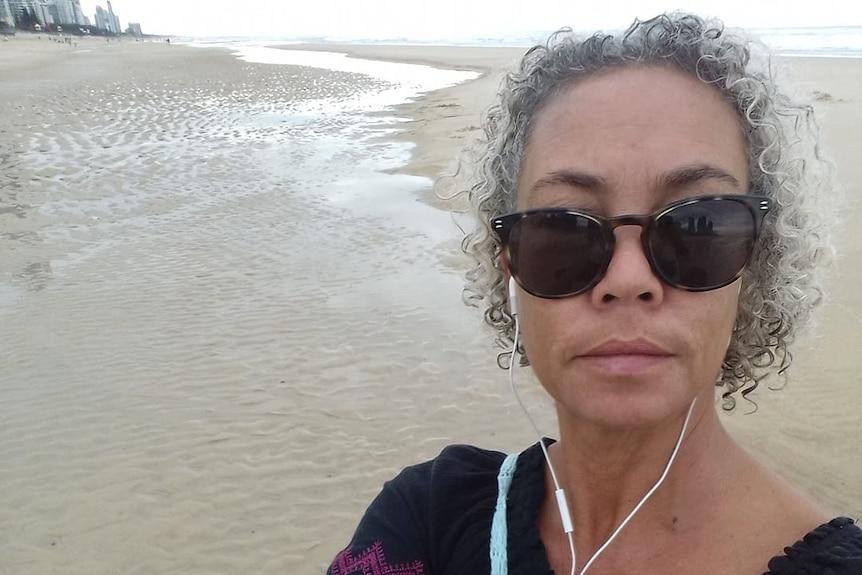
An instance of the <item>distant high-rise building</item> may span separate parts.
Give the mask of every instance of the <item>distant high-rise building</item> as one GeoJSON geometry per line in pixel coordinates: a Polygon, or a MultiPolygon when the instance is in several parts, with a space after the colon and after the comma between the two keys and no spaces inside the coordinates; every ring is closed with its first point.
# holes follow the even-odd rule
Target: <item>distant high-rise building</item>
{"type": "Polygon", "coordinates": [[[46,23],[49,24],[58,24],[63,22],[58,6],[54,4],[44,6],[45,11],[46,23]]]}
{"type": "Polygon", "coordinates": [[[44,26],[50,22],[47,17],[49,2],[46,0],[31,0],[29,3],[31,12],[35,13],[37,19],[42,26],[44,26]]]}
{"type": "Polygon", "coordinates": [[[115,15],[113,11],[111,1],[107,0],[108,11],[109,17],[111,20],[114,32],[119,34],[122,30],[119,20],[118,16],[115,15]]]}
{"type": "Polygon", "coordinates": [[[53,0],[42,5],[49,10],[48,11],[52,12],[49,7],[54,6],[56,10],[57,17],[56,24],[73,24],[77,23],[72,2],[69,0],[53,0]]]}
{"type": "Polygon", "coordinates": [[[98,28],[107,30],[107,13],[102,7],[97,5],[95,10],[95,26],[98,28]]]}
{"type": "Polygon", "coordinates": [[[0,25],[4,25],[8,27],[13,27],[15,22],[10,5],[8,0],[0,0],[0,25]]]}
{"type": "Polygon", "coordinates": [[[29,6],[29,2],[25,2],[21,0],[7,0],[5,3],[8,9],[13,22],[17,22],[20,17],[21,13],[21,9],[26,6],[29,6]]]}
{"type": "Polygon", "coordinates": [[[127,28],[126,33],[138,37],[142,37],[143,35],[140,23],[134,23],[130,22],[127,28]]]}
{"type": "Polygon", "coordinates": [[[37,21],[43,26],[47,23],[45,6],[42,3],[35,0],[8,0],[7,4],[13,20],[16,22],[21,18],[23,9],[25,9],[30,13],[35,15],[37,21]]]}
{"type": "Polygon", "coordinates": [[[38,22],[43,26],[50,24],[76,24],[80,25],[87,24],[88,20],[84,15],[80,5],[80,0],[0,0],[0,20],[7,20],[11,18],[14,22],[20,19],[24,9],[33,14],[38,22]]]}
{"type": "Polygon", "coordinates": [[[108,14],[106,10],[100,6],[96,6],[95,21],[96,27],[106,30],[111,31],[112,24],[109,19],[108,14]]]}
{"type": "Polygon", "coordinates": [[[113,13],[111,2],[107,1],[108,10],[106,10],[100,6],[96,6],[95,23],[96,27],[104,29],[116,34],[121,33],[119,18],[113,13]]]}
{"type": "Polygon", "coordinates": [[[76,24],[82,25],[87,25],[87,20],[80,5],[80,0],[71,0],[71,2],[75,20],[74,20],[76,24]]]}

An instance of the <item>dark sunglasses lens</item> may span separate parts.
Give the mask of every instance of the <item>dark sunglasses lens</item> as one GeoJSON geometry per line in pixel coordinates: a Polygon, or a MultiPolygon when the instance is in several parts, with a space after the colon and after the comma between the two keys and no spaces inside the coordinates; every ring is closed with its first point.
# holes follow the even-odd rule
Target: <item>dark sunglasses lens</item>
{"type": "Polygon", "coordinates": [[[607,261],[608,248],[599,223],[589,218],[575,214],[559,212],[529,214],[514,224],[509,237],[509,256],[512,271],[524,289],[537,296],[554,297],[577,294],[589,288],[601,274],[607,261]]]}
{"type": "Polygon", "coordinates": [[[649,242],[652,259],[657,271],[665,281],[673,285],[693,290],[707,290],[724,286],[736,279],[748,261],[755,242],[756,224],[754,216],[748,207],[742,202],[726,199],[700,201],[679,206],[661,215],[652,226],[649,242]]]}

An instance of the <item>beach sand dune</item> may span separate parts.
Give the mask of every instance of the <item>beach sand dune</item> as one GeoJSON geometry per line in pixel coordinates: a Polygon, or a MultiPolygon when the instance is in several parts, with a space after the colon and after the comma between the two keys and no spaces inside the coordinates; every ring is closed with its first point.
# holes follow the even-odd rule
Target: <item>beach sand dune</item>
{"type": "MultiPolygon", "coordinates": [[[[149,43],[80,42],[76,48],[20,37],[0,46],[0,344],[0,573],[320,573],[350,535],[363,510],[386,479],[455,441],[514,451],[536,440],[511,396],[479,312],[462,305],[458,231],[442,202],[434,201],[428,178],[453,170],[458,151],[472,140],[504,66],[518,57],[514,51],[362,48],[361,56],[485,70],[483,77],[400,106],[403,133],[381,138],[393,128],[383,116],[361,119],[319,113],[319,102],[353,98],[381,89],[380,81],[357,74],[241,62],[224,50],[149,43]]],[[[862,267],[857,230],[851,224],[841,231],[842,257],[818,338],[808,338],[798,350],[798,368],[782,392],[757,392],[758,412],[748,417],[749,405],[727,418],[729,426],[772,464],[836,510],[862,517],[859,407],[860,294],[853,289],[862,267]]],[[[807,90],[823,93],[816,105],[843,181],[851,192],[862,180],[857,161],[862,68],[857,60],[802,61],[797,68],[807,90]]],[[[518,375],[524,396],[546,434],[555,434],[550,406],[526,371],[518,375]]],[[[861,211],[850,193],[844,211],[849,222],[861,211]]]]}

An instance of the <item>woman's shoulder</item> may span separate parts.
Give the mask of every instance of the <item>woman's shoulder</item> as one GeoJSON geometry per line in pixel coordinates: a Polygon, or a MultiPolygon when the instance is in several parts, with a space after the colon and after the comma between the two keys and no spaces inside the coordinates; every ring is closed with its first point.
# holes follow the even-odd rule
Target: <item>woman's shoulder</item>
{"type": "Polygon", "coordinates": [[[384,484],[383,494],[387,493],[416,509],[422,509],[421,513],[432,529],[436,523],[452,526],[453,522],[464,523],[465,527],[473,522],[489,523],[497,492],[497,476],[506,454],[498,451],[480,448],[472,445],[457,444],[446,447],[433,459],[404,468],[398,475],[384,484]]]}
{"type": "MultiPolygon", "coordinates": [[[[438,499],[442,508],[463,505],[465,498],[480,503],[492,503],[496,498],[498,486],[498,476],[501,470],[501,466],[508,455],[504,452],[463,444],[454,444],[446,447],[434,458],[418,464],[406,467],[394,478],[384,485],[384,489],[411,490],[416,497],[438,499]]],[[[538,442],[518,454],[517,468],[541,458],[541,452],[538,442]]]]}
{"type": "Polygon", "coordinates": [[[482,472],[496,474],[506,454],[500,451],[486,449],[471,445],[463,444],[453,444],[444,448],[437,457],[431,460],[435,474],[455,472],[456,475],[482,472]]]}
{"type": "Polygon", "coordinates": [[[801,575],[806,574],[850,575],[862,573],[862,529],[850,518],[838,517],[813,529],[800,540],[785,549],[785,554],[774,558],[769,562],[767,575],[801,575]]]}
{"type": "Polygon", "coordinates": [[[724,534],[741,536],[744,545],[734,544],[740,551],[739,555],[748,557],[745,565],[762,567],[763,558],[771,557],[765,575],[837,575],[862,574],[862,529],[847,517],[835,517],[835,512],[818,503],[798,487],[756,459],[743,449],[742,465],[736,465],[734,469],[742,485],[750,486],[744,498],[735,498],[727,504],[733,511],[728,515],[732,520],[724,534]]]}
{"type": "Polygon", "coordinates": [[[506,454],[501,452],[464,444],[454,444],[446,447],[435,457],[424,462],[406,467],[392,479],[386,483],[386,487],[402,487],[420,490],[430,489],[441,490],[464,488],[466,484],[480,484],[486,482],[489,477],[495,477],[506,454]]]}
{"type": "Polygon", "coordinates": [[[349,575],[368,572],[361,569],[370,564],[387,567],[379,572],[418,573],[488,573],[488,537],[497,491],[497,476],[506,454],[469,445],[449,445],[432,459],[406,468],[384,484],[383,489],[367,509],[348,546],[336,556],[328,572],[334,575],[349,575]]]}

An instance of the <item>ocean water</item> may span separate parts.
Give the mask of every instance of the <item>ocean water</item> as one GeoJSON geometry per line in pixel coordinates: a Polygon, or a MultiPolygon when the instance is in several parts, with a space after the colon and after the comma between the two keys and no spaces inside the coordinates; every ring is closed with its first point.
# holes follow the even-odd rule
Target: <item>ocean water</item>
{"type": "Polygon", "coordinates": [[[751,29],[752,33],[762,39],[765,44],[780,54],[800,56],[845,57],[851,57],[858,58],[862,57],[862,26],[851,26],[839,27],[786,28],[778,29],[751,29]]]}
{"type": "Polygon", "coordinates": [[[378,89],[296,101],[289,108],[254,116],[254,122],[288,123],[292,133],[302,140],[307,152],[304,163],[309,169],[293,172],[293,177],[310,177],[309,183],[321,185],[318,175],[325,172],[328,183],[326,197],[332,203],[351,208],[357,214],[396,218],[405,226],[441,239],[440,229],[450,230],[451,222],[441,223],[447,216],[417,203],[415,193],[432,185],[428,178],[384,173],[407,164],[413,144],[384,139],[400,130],[404,119],[393,113],[393,108],[428,92],[477,78],[478,72],[449,70],[419,65],[357,59],[338,53],[275,49],[254,41],[235,42],[214,42],[195,45],[209,48],[230,49],[240,61],[291,67],[299,66],[357,75],[370,79],[378,89]],[[352,161],[344,166],[347,172],[334,176],[331,159],[349,152],[352,161]]]}
{"type": "MultiPolygon", "coordinates": [[[[765,43],[770,48],[780,54],[803,56],[862,57],[862,26],[833,26],[829,27],[757,28],[749,28],[748,32],[765,43]]],[[[256,38],[239,37],[196,39],[189,38],[184,40],[197,44],[221,44],[225,43],[238,45],[247,44],[266,45],[298,43],[330,43],[397,44],[410,45],[414,44],[443,45],[525,47],[544,42],[552,31],[548,30],[509,36],[461,37],[430,39],[419,42],[406,38],[330,37],[326,36],[306,37],[278,37],[256,38]]],[[[594,31],[583,31],[584,34],[590,34],[594,31]]]]}

